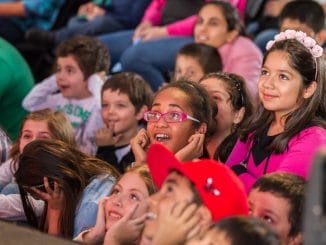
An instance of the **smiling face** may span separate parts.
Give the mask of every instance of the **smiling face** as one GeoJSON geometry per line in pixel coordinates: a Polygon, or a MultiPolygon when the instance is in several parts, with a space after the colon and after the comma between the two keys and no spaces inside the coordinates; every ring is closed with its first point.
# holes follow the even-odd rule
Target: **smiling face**
{"type": "Polygon", "coordinates": [[[31,142],[37,139],[50,139],[52,138],[51,133],[48,128],[48,122],[45,120],[40,120],[42,121],[28,119],[25,122],[22,129],[21,135],[19,139],[19,150],[21,154],[23,150],[26,145],[31,142]]]}
{"type": "Polygon", "coordinates": [[[60,91],[65,98],[72,99],[81,99],[89,97],[91,94],[88,89],[88,87],[86,79],[78,64],[73,56],[70,55],[66,57],[58,57],[57,62],[56,81],[58,85],[60,91]]]}
{"type": "Polygon", "coordinates": [[[175,72],[175,78],[174,76],[175,81],[179,80],[181,78],[185,78],[192,81],[196,82],[205,74],[203,69],[199,63],[197,59],[191,56],[179,54],[176,59],[175,72]]]}
{"type": "Polygon", "coordinates": [[[289,64],[289,57],[287,53],[283,51],[272,51],[267,57],[262,69],[261,74],[259,81],[259,96],[262,103],[265,109],[274,112],[276,117],[279,118],[293,111],[298,108],[303,98],[301,90],[303,86],[302,78],[298,71],[292,68],[289,64]]]}
{"type": "MultiPolygon", "coordinates": [[[[178,152],[181,149],[187,144],[189,139],[196,131],[193,121],[187,120],[181,122],[173,123],[166,123],[162,117],[156,122],[148,122],[147,127],[147,132],[150,139],[151,144],[157,143],[165,145],[168,149],[174,153],[178,152]]],[[[181,90],[176,88],[171,87],[165,89],[158,93],[154,99],[151,110],[161,112],[159,113],[164,113],[176,111],[179,112],[183,112],[191,116],[193,116],[191,108],[189,104],[189,99],[187,95],[181,90]]]]}
{"type": "Polygon", "coordinates": [[[131,138],[136,133],[138,126],[138,122],[143,116],[141,112],[137,113],[135,108],[129,98],[127,94],[117,91],[113,91],[110,89],[108,89],[103,92],[102,99],[102,108],[101,112],[103,121],[107,127],[113,129],[114,134],[122,134],[129,135],[131,138]]]}
{"type": "MultiPolygon", "coordinates": [[[[191,202],[194,196],[194,195],[191,189],[191,184],[189,180],[185,177],[181,175],[174,171],[168,175],[161,188],[158,192],[152,195],[147,199],[149,207],[149,212],[155,214],[157,217],[159,214],[159,210],[164,208],[169,202],[177,203],[178,202],[191,202]]],[[[145,223],[145,227],[142,236],[141,242],[140,244],[144,245],[151,244],[151,241],[156,231],[157,227],[157,219],[147,219],[145,223]]]]}
{"type": "Polygon", "coordinates": [[[110,227],[123,217],[134,205],[139,204],[132,218],[136,218],[139,217],[145,213],[147,209],[147,204],[145,200],[149,195],[149,193],[145,183],[138,173],[130,172],[126,172],[122,177],[116,184],[113,188],[111,194],[105,204],[106,230],[110,230],[110,227]]]}
{"type": "Polygon", "coordinates": [[[289,241],[288,235],[290,231],[291,225],[289,221],[290,204],[288,200],[282,197],[277,196],[270,192],[262,192],[257,189],[253,189],[250,193],[248,199],[249,201],[250,215],[256,218],[260,218],[265,222],[285,241],[289,241]]]}
{"type": "Polygon", "coordinates": [[[232,41],[235,35],[235,31],[228,31],[228,25],[226,20],[220,7],[212,4],[208,4],[203,7],[199,12],[197,22],[194,29],[194,38],[196,43],[201,43],[209,45],[218,48],[227,43],[228,42],[232,41]]]}

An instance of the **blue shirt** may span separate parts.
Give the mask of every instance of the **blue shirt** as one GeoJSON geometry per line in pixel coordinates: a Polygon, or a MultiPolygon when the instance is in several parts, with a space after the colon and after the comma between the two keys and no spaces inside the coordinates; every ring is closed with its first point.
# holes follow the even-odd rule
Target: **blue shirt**
{"type": "MultiPolygon", "coordinates": [[[[24,31],[31,27],[36,27],[41,28],[47,30],[51,29],[56,20],[59,13],[61,7],[62,7],[66,0],[20,0],[24,5],[26,13],[25,17],[11,17],[12,20],[24,31]]],[[[18,1],[12,0],[0,0],[0,2],[16,2],[18,1]]]]}
{"type": "Polygon", "coordinates": [[[103,174],[98,176],[91,181],[85,189],[82,196],[81,200],[75,212],[74,227],[73,237],[75,237],[81,232],[85,230],[95,226],[97,214],[98,206],[98,202],[104,197],[109,195],[113,186],[115,182],[115,178],[107,174],[103,174]]]}

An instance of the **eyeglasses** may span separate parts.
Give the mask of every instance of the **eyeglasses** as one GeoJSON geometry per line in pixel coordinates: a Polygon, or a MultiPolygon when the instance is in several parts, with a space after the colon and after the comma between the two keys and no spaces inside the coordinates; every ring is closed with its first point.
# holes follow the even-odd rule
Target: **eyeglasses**
{"type": "Polygon", "coordinates": [[[155,122],[159,121],[162,116],[164,120],[164,121],[168,123],[176,123],[181,122],[187,120],[191,120],[199,123],[201,122],[197,119],[191,116],[190,116],[183,112],[174,111],[165,113],[161,113],[157,111],[146,111],[144,114],[144,120],[148,122],[155,122]]]}

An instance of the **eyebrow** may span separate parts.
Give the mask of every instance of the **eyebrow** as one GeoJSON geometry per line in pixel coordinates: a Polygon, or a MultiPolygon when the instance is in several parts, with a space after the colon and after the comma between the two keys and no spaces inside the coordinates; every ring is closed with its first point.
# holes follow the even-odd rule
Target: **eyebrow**
{"type": "MultiPolygon", "coordinates": [[[[50,136],[50,132],[45,131],[41,131],[41,132],[36,133],[39,134],[49,134],[50,136]]],[[[24,130],[21,132],[26,133],[32,133],[32,131],[30,130],[24,130]]]]}
{"type": "MultiPolygon", "coordinates": [[[[170,104],[167,106],[175,108],[179,108],[179,109],[183,110],[183,108],[176,104],[170,104]]],[[[162,104],[158,103],[154,103],[153,105],[152,103],[152,107],[156,106],[160,106],[162,104]]]]}
{"type": "Polygon", "coordinates": [[[166,183],[177,185],[177,181],[174,179],[166,179],[165,182],[166,183]]]}

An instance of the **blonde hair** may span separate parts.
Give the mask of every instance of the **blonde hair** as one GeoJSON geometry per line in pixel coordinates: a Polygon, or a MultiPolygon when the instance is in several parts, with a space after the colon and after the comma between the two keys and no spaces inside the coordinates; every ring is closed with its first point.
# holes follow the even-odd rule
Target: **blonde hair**
{"type": "MultiPolygon", "coordinates": [[[[142,165],[138,166],[129,166],[126,170],[125,174],[128,173],[137,173],[141,178],[144,182],[147,188],[149,195],[151,195],[157,192],[157,188],[153,181],[152,177],[151,177],[149,169],[147,165],[142,165]]],[[[121,178],[123,175],[119,177],[121,178]]]]}
{"type": "Polygon", "coordinates": [[[59,140],[64,142],[72,146],[76,145],[75,139],[74,130],[70,122],[67,118],[63,112],[55,111],[51,109],[44,109],[29,113],[23,120],[21,126],[18,139],[12,147],[10,153],[10,157],[13,159],[14,169],[16,168],[16,163],[20,154],[19,146],[20,144],[20,139],[22,135],[22,130],[27,120],[40,121],[46,121],[49,130],[53,139],[59,140]]]}

